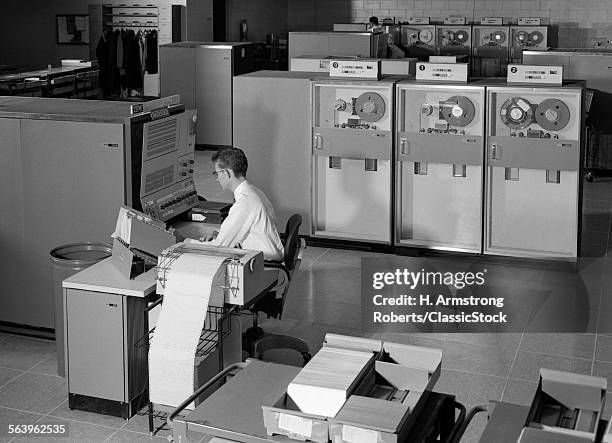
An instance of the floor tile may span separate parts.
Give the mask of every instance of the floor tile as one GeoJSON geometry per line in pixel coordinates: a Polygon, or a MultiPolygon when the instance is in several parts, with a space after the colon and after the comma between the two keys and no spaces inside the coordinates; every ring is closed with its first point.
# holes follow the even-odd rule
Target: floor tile
{"type": "Polygon", "coordinates": [[[504,392],[503,397],[504,402],[527,406],[531,405],[536,390],[538,386],[538,382],[532,382],[520,380],[509,379],[504,392]]]}
{"type": "Polygon", "coordinates": [[[528,318],[528,324],[525,331],[531,333],[576,333],[595,332],[597,321],[597,316],[591,307],[591,303],[588,296],[584,293],[576,293],[572,287],[567,289],[554,289],[543,290],[534,294],[533,309],[528,318]]]}
{"type": "Polygon", "coordinates": [[[0,389],[0,406],[3,406],[28,411],[45,414],[49,412],[65,401],[67,397],[66,381],[60,377],[26,372],[20,377],[8,383],[0,389]]]}
{"type": "Polygon", "coordinates": [[[450,343],[446,342],[443,351],[443,368],[458,371],[496,376],[504,378],[508,376],[511,368],[515,350],[510,349],[506,350],[461,343],[450,343]]]}
{"type": "MultiPolygon", "coordinates": [[[[581,255],[575,265],[575,271],[579,274],[601,273],[607,266],[605,257],[582,257],[581,255]]],[[[607,244],[608,240],[606,238],[605,243],[607,244]]]]}
{"type": "Polygon", "coordinates": [[[361,259],[364,257],[374,258],[381,255],[377,253],[368,251],[359,251],[344,249],[337,249],[330,249],[324,254],[317,259],[317,263],[330,263],[344,265],[361,266],[361,259]]]}
{"type": "Polygon", "coordinates": [[[0,343],[8,338],[14,336],[11,334],[0,332],[0,343]]]}
{"type": "Polygon", "coordinates": [[[597,342],[595,356],[595,360],[605,361],[612,362],[612,336],[604,335],[597,335],[597,342]]]}
{"type": "Polygon", "coordinates": [[[587,242],[583,242],[580,247],[580,255],[584,257],[602,258],[606,256],[608,249],[606,245],[602,243],[596,242],[598,243],[587,242]]]}
{"type": "Polygon", "coordinates": [[[321,324],[338,326],[357,329],[361,329],[361,311],[358,305],[351,303],[336,302],[331,300],[328,300],[323,303],[294,303],[288,306],[284,309],[283,317],[289,319],[297,319],[309,322],[316,322],[321,324]]]}
{"type": "MultiPolygon", "coordinates": [[[[147,442],[168,443],[168,439],[164,437],[158,436],[150,436],[147,434],[134,432],[123,430],[116,430],[112,435],[108,437],[107,442],[120,443],[143,443],[147,442]]],[[[189,440],[192,441],[198,442],[201,439],[189,440]]]]}
{"type": "Polygon", "coordinates": [[[287,297],[287,302],[297,301],[303,303],[315,302],[320,304],[339,301],[345,303],[352,303],[357,306],[361,306],[361,276],[359,267],[334,264],[326,264],[315,262],[309,269],[297,275],[293,282],[287,297]]]}
{"type": "Polygon", "coordinates": [[[39,339],[17,336],[11,336],[0,342],[0,355],[2,355],[2,360],[0,366],[15,369],[27,370],[46,359],[55,354],[55,342],[39,339]]]}
{"type": "MultiPolygon", "coordinates": [[[[591,296],[590,300],[595,300],[595,297],[599,296],[599,300],[603,289],[605,288],[603,280],[603,276],[599,273],[594,274],[586,274],[582,277],[581,281],[584,288],[587,294],[591,296]]],[[[595,306],[598,308],[600,306],[595,306]]]]}
{"type": "MultiPolygon", "coordinates": [[[[65,420],[52,419],[48,417],[44,417],[39,420],[39,423],[48,424],[64,424],[67,428],[69,434],[65,437],[45,437],[44,442],[55,442],[59,443],[64,442],[68,443],[85,441],[90,442],[103,442],[114,433],[117,429],[102,426],[65,420]]],[[[12,442],[30,442],[34,440],[31,438],[17,438],[12,442]]]]}
{"type": "Polygon", "coordinates": [[[611,218],[609,213],[601,212],[599,213],[588,213],[584,216],[583,221],[582,229],[585,231],[608,232],[610,228],[610,224],[611,218]]]}
{"type": "Polygon", "coordinates": [[[54,355],[44,360],[30,369],[29,372],[33,372],[45,374],[50,375],[58,375],[57,364],[57,359],[56,355],[54,355]]]}
{"type": "Polygon", "coordinates": [[[34,423],[44,416],[39,414],[0,407],[0,429],[2,433],[0,436],[0,443],[6,443],[13,439],[13,437],[9,438],[3,435],[8,433],[8,426],[12,424],[13,425],[23,424],[25,425],[34,423]]]}
{"type": "Polygon", "coordinates": [[[612,391],[612,386],[609,384],[612,383],[612,362],[606,362],[595,360],[593,363],[593,368],[592,375],[600,377],[605,377],[608,381],[608,390],[612,391]]]}
{"type": "Polygon", "coordinates": [[[583,211],[593,210],[600,211],[610,212],[611,208],[611,204],[610,200],[602,200],[598,199],[584,198],[583,201],[583,211]]]}
{"type": "Polygon", "coordinates": [[[461,439],[461,443],[480,443],[480,438],[485,428],[487,423],[487,419],[486,412],[481,412],[474,417],[465,431],[461,439]]]}
{"type": "Polygon", "coordinates": [[[612,312],[604,310],[599,310],[599,317],[597,329],[597,333],[600,335],[612,335],[612,312]]]}
{"type": "MultiPolygon", "coordinates": [[[[139,415],[137,414],[130,419],[121,429],[123,431],[130,431],[148,434],[149,432],[148,415],[139,415]]],[[[154,422],[154,429],[156,429],[163,425],[162,429],[157,432],[156,436],[164,438],[172,434],[172,433],[165,421],[155,417],[154,422]]]]}
{"type": "Polygon", "coordinates": [[[510,378],[536,382],[539,378],[539,372],[540,368],[545,368],[585,374],[590,374],[592,360],[588,360],[565,357],[535,353],[523,351],[519,351],[512,367],[510,374],[510,378]]]}
{"type": "Polygon", "coordinates": [[[494,283],[501,285],[504,284],[513,284],[528,288],[536,288],[541,279],[542,271],[539,269],[510,265],[489,264],[486,266],[487,272],[487,284],[494,283]]]}
{"type": "Polygon", "coordinates": [[[601,299],[601,310],[603,311],[612,313],[612,288],[604,288],[602,292],[601,299]]]}
{"type": "Polygon", "coordinates": [[[11,381],[24,374],[24,372],[22,371],[5,368],[0,367],[0,392],[2,388],[3,387],[11,381]]]}
{"type": "Polygon", "coordinates": [[[522,334],[520,333],[450,333],[446,335],[446,339],[450,342],[454,342],[499,348],[503,348],[507,352],[511,352],[517,350],[522,334]]]}
{"type": "Polygon", "coordinates": [[[317,261],[321,256],[325,254],[328,250],[327,248],[316,247],[307,245],[306,250],[305,248],[300,268],[298,274],[307,270],[311,267],[313,263],[317,261]]]}
{"type": "Polygon", "coordinates": [[[457,400],[463,404],[468,410],[474,406],[481,404],[487,404],[491,400],[501,400],[506,380],[505,378],[455,371],[447,369],[443,369],[440,377],[434,388],[435,391],[455,395],[457,400]]]}
{"type": "Polygon", "coordinates": [[[573,334],[567,333],[563,334],[541,333],[525,333],[520,345],[520,350],[548,354],[586,359],[592,359],[595,351],[595,340],[596,336],[593,334],[573,334]]]}
{"type": "Polygon", "coordinates": [[[110,416],[110,415],[94,413],[75,409],[71,410],[68,406],[68,402],[67,400],[47,414],[51,417],[55,417],[68,420],[77,421],[85,423],[96,424],[109,427],[120,428],[126,424],[126,422],[123,418],[110,416]]]}

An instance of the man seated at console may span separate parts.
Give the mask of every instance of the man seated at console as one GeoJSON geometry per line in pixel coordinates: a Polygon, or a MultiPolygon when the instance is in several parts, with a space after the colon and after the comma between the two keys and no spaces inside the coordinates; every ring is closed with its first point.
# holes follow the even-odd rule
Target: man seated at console
{"type": "MultiPolygon", "coordinates": [[[[223,247],[236,247],[253,250],[262,251],[265,260],[283,260],[283,246],[276,228],[276,219],[272,205],[264,193],[246,180],[248,161],[242,149],[230,147],[221,150],[214,154],[212,158],[215,169],[213,173],[222,188],[233,192],[235,201],[219,230],[199,239],[209,245],[223,247]]],[[[191,243],[195,240],[186,240],[191,243]]]]}

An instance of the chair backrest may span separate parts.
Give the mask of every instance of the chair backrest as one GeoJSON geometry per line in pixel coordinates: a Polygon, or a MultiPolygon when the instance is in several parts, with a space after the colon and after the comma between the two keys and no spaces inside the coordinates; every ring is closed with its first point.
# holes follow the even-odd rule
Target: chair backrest
{"type": "Polygon", "coordinates": [[[284,254],[283,261],[286,268],[291,271],[293,270],[299,247],[299,236],[298,238],[299,229],[302,223],[302,218],[300,214],[293,214],[287,222],[285,233],[286,233],[286,238],[284,248],[284,254]]]}

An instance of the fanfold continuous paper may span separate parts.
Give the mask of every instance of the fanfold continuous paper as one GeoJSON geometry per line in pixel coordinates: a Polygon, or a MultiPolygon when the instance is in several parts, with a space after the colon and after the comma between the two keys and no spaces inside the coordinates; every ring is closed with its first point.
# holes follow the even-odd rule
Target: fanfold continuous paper
{"type": "MultiPolygon", "coordinates": [[[[164,299],[150,347],[149,356],[149,386],[151,403],[175,408],[194,392],[194,376],[195,356],[202,330],[207,319],[208,306],[223,306],[223,291],[213,287],[212,283],[217,273],[221,271],[224,257],[185,253],[180,255],[171,265],[166,274],[164,299]]],[[[193,409],[193,402],[187,409],[193,409]]],[[[206,325],[213,328],[217,325],[206,325]]]]}

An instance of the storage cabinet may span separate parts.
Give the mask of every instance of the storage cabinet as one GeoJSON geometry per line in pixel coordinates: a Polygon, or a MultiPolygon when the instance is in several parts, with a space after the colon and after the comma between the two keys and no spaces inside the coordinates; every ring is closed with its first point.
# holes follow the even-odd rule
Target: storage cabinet
{"type": "Polygon", "coordinates": [[[66,279],[63,283],[65,362],[70,408],[129,418],[148,402],[147,376],[148,372],[148,322],[145,318],[146,305],[153,299],[155,286],[154,269],[132,280],[126,279],[112,264],[109,258],[66,279]]]}
{"type": "Polygon", "coordinates": [[[232,123],[233,116],[232,93],[234,76],[254,71],[254,45],[250,43],[216,43],[184,42],[160,46],[161,80],[161,92],[163,96],[179,94],[187,108],[195,106],[199,116],[196,122],[196,141],[197,145],[220,146],[233,146],[232,123]]]}

